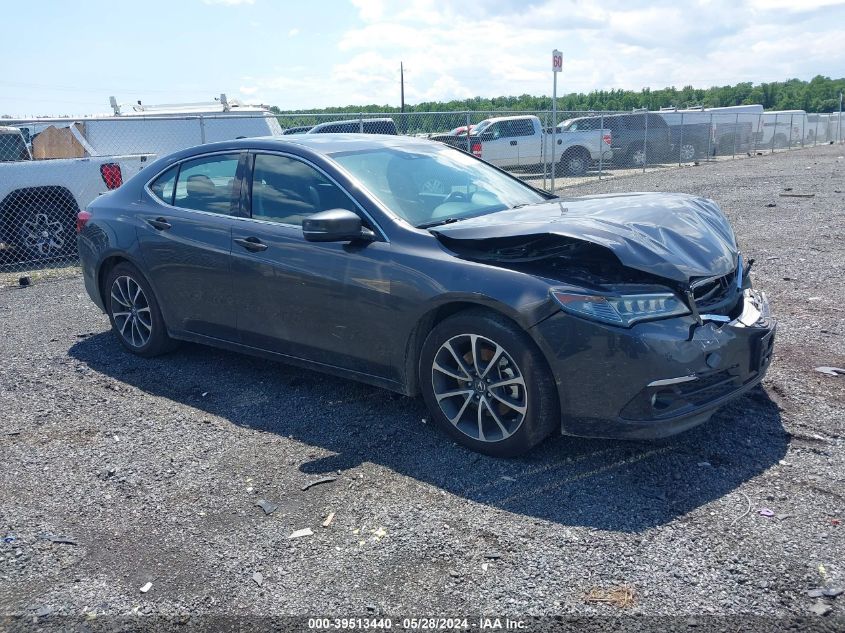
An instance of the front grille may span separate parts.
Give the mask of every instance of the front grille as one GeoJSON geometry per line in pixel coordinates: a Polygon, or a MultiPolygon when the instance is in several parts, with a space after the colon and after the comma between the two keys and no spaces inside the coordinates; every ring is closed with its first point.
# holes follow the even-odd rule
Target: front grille
{"type": "Polygon", "coordinates": [[[699,313],[706,314],[713,314],[728,315],[736,305],[741,295],[741,290],[738,286],[737,279],[737,268],[730,273],[720,277],[698,279],[692,282],[691,287],[694,299],[699,313]]]}

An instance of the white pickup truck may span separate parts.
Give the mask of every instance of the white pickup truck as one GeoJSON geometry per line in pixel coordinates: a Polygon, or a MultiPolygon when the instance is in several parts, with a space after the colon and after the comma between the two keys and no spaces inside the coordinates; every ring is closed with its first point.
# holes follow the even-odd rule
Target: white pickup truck
{"type": "Polygon", "coordinates": [[[88,158],[77,158],[34,160],[21,130],[14,127],[0,127],[0,267],[24,261],[42,261],[67,257],[75,252],[75,230],[76,214],[101,193],[119,187],[123,181],[136,174],[152,155],[95,156],[88,158]]]}
{"type": "MultiPolygon", "coordinates": [[[[469,141],[472,154],[496,166],[504,168],[529,167],[552,161],[552,135],[544,130],[538,117],[531,115],[488,118],[473,128],[469,141]]],[[[610,161],[612,157],[610,130],[563,131],[559,127],[556,131],[554,158],[558,171],[562,174],[576,176],[585,174],[593,163],[601,160],[610,161]]]]}

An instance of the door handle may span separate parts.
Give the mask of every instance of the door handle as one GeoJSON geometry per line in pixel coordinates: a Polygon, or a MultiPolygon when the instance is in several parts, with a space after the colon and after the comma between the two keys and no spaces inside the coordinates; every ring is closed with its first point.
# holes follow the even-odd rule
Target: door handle
{"type": "Polygon", "coordinates": [[[247,250],[253,252],[260,252],[266,250],[269,246],[256,237],[249,237],[247,238],[235,238],[234,242],[247,250]]]}
{"type": "Polygon", "coordinates": [[[517,141],[516,140],[513,140],[509,142],[511,146],[515,146],[517,145],[517,141]]]}
{"type": "Polygon", "coordinates": [[[173,226],[163,217],[159,217],[154,219],[150,218],[146,219],[147,223],[154,227],[155,229],[160,230],[168,230],[173,226]]]}

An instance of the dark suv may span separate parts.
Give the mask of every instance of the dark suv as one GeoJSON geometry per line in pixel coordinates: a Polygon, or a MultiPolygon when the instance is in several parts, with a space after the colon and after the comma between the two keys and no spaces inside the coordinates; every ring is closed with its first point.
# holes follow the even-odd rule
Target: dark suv
{"type": "Polygon", "coordinates": [[[376,119],[354,119],[343,121],[339,121],[327,122],[316,125],[307,132],[308,134],[325,133],[357,133],[397,135],[398,131],[395,122],[390,118],[380,118],[376,119]]]}
{"type": "Polygon", "coordinates": [[[597,115],[572,119],[562,125],[563,131],[610,129],[611,133],[614,162],[634,166],[641,166],[646,163],[660,162],[668,158],[671,152],[672,140],[670,129],[666,122],[659,114],[642,112],[638,113],[612,114],[603,116],[597,115]]]}

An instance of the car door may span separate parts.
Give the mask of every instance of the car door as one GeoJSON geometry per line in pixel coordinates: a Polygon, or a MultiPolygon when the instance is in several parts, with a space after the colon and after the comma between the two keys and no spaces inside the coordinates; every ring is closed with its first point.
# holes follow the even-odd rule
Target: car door
{"type": "Polygon", "coordinates": [[[234,216],[240,208],[239,203],[241,173],[246,154],[230,152],[202,156],[179,163],[163,173],[148,185],[148,200],[140,206],[138,226],[139,247],[149,279],[155,290],[166,322],[171,329],[227,340],[237,340],[236,319],[230,274],[231,233],[234,216]]]}
{"type": "Polygon", "coordinates": [[[390,245],[380,237],[373,241],[342,243],[315,243],[304,240],[301,224],[308,215],[324,210],[343,208],[356,212],[380,235],[355,202],[325,173],[300,158],[288,155],[256,152],[252,158],[250,185],[244,192],[243,204],[249,211],[250,218],[240,220],[233,231],[232,270],[238,309],[237,324],[243,344],[324,364],[390,378],[391,347],[378,331],[390,323],[390,245]]]}
{"type": "Polygon", "coordinates": [[[518,159],[520,166],[527,167],[540,164],[542,161],[542,135],[538,125],[536,131],[533,119],[525,119],[516,119],[512,121],[512,132],[514,136],[513,140],[517,141],[518,159]]]}
{"type": "Polygon", "coordinates": [[[498,167],[518,166],[518,142],[512,138],[510,121],[498,121],[493,123],[482,133],[482,159],[498,167]]]}

